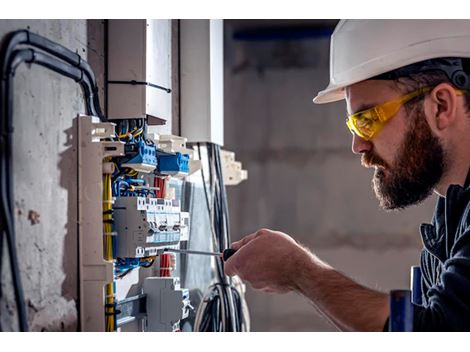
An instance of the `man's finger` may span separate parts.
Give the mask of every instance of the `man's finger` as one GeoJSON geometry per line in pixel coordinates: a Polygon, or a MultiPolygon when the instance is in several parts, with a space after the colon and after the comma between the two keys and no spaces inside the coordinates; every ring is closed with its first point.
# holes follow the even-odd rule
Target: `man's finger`
{"type": "Polygon", "coordinates": [[[240,240],[232,243],[230,247],[235,250],[237,250],[239,249],[248,243],[256,237],[258,232],[256,232],[246,236],[240,240]]]}
{"type": "Polygon", "coordinates": [[[236,266],[236,261],[237,259],[233,257],[237,254],[236,253],[224,263],[224,270],[225,274],[229,276],[233,276],[238,274],[236,266]]]}

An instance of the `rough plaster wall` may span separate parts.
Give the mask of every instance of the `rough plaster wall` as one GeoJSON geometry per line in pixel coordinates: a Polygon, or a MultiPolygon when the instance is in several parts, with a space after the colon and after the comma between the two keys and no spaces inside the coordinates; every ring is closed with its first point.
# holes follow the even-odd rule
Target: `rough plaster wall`
{"type": "MultiPolygon", "coordinates": [[[[30,327],[34,331],[77,330],[77,278],[76,185],[77,181],[76,152],[72,143],[72,120],[77,114],[85,111],[80,87],[72,81],[38,66],[21,65],[15,78],[14,111],[15,132],[14,136],[15,218],[18,252],[30,327]],[[38,224],[33,224],[27,217],[34,212],[39,218],[38,224]]],[[[0,20],[0,37],[13,30],[28,28],[33,32],[43,35],[77,52],[86,60],[87,54],[87,20],[0,20]]],[[[6,255],[1,275],[4,296],[1,302],[1,322],[4,330],[18,330],[16,312],[6,255]]]]}
{"type": "MultiPolygon", "coordinates": [[[[361,167],[359,157],[351,153],[351,136],[345,125],[346,110],[343,102],[318,106],[312,103],[313,95],[328,84],[329,38],[319,38],[279,42],[237,42],[232,39],[233,23],[226,21],[225,69],[225,134],[226,148],[235,151],[238,159],[248,171],[248,180],[229,191],[229,204],[231,216],[232,236],[235,240],[262,227],[277,229],[288,233],[313,250],[322,258],[349,275],[372,287],[378,287],[385,291],[395,288],[409,288],[409,266],[418,264],[421,242],[418,230],[419,222],[430,220],[434,206],[434,199],[404,212],[387,213],[379,209],[371,188],[371,171],[361,167]]],[[[267,295],[248,288],[247,297],[251,312],[253,331],[323,331],[334,329],[315,313],[311,306],[305,299],[294,294],[282,295],[267,295]]]]}

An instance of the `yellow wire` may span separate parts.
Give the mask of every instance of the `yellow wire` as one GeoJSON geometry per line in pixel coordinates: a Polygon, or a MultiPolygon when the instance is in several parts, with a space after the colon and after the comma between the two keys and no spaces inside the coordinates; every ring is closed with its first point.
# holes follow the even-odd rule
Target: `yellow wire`
{"type": "Polygon", "coordinates": [[[105,328],[106,332],[112,332],[116,330],[115,321],[115,309],[114,305],[115,303],[114,288],[114,284],[112,281],[111,283],[107,283],[105,289],[106,293],[105,304],[106,302],[105,311],[106,315],[105,316],[105,328]]]}
{"type": "Polygon", "coordinates": [[[132,134],[134,138],[138,136],[143,133],[143,129],[141,129],[136,132],[132,134]]]}
{"type": "Polygon", "coordinates": [[[103,226],[104,236],[104,259],[107,261],[113,261],[113,236],[111,235],[112,231],[112,224],[106,221],[112,220],[112,215],[110,211],[112,208],[111,200],[112,202],[111,175],[109,174],[103,174],[103,218],[104,222],[103,226]]]}
{"type": "Polygon", "coordinates": [[[120,139],[127,137],[130,135],[132,135],[134,138],[138,136],[143,133],[143,128],[139,128],[141,129],[134,129],[133,131],[122,134],[119,134],[118,137],[120,139]]]}
{"type": "MultiPolygon", "coordinates": [[[[102,207],[103,209],[104,253],[104,259],[107,261],[113,261],[113,239],[112,232],[113,228],[112,223],[108,222],[108,221],[112,220],[112,212],[111,214],[112,206],[112,179],[111,174],[103,174],[103,203],[102,207]]],[[[105,290],[105,329],[108,333],[116,330],[115,317],[115,311],[114,282],[106,283],[105,290]]],[[[111,161],[110,157],[103,160],[107,162],[111,161]]]]}

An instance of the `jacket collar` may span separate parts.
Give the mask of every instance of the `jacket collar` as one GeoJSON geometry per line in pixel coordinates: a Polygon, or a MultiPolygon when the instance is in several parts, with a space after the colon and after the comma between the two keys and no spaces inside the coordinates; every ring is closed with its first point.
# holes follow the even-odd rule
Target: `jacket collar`
{"type": "Polygon", "coordinates": [[[453,246],[459,223],[462,212],[470,201],[470,168],[463,187],[459,185],[450,185],[446,193],[446,197],[439,197],[436,206],[432,222],[432,224],[422,224],[420,230],[424,247],[442,262],[443,262],[450,256],[450,252],[453,246]]]}

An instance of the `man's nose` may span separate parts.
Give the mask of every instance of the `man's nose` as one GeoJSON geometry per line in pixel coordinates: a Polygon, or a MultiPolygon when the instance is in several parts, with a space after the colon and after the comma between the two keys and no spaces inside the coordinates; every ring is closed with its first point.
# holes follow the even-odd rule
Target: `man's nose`
{"type": "Polygon", "coordinates": [[[352,145],[352,152],[355,154],[362,154],[367,152],[371,150],[372,148],[372,143],[369,141],[367,141],[360,137],[355,134],[353,134],[352,145]]]}

